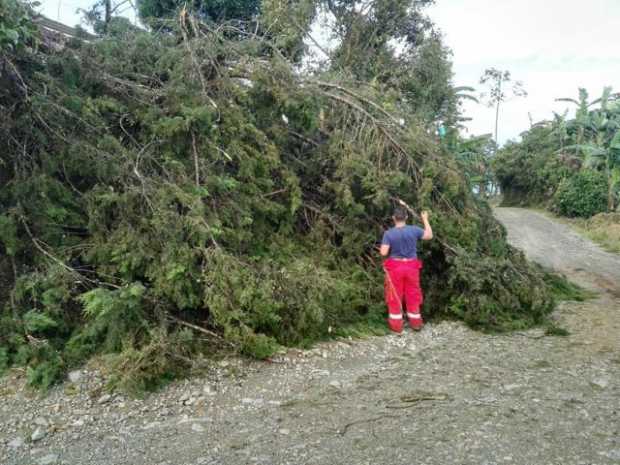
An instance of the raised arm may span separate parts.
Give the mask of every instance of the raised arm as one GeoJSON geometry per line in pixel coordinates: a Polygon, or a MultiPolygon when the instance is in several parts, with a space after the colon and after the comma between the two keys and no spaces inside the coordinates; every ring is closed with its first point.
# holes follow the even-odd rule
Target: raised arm
{"type": "Polygon", "coordinates": [[[427,211],[423,211],[420,216],[423,222],[424,229],[424,233],[422,237],[422,240],[429,240],[433,238],[433,233],[432,229],[428,220],[428,213],[427,211]]]}

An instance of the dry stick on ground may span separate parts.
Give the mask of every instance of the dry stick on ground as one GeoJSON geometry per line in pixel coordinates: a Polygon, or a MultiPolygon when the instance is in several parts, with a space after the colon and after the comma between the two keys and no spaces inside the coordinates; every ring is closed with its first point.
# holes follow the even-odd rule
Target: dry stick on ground
{"type": "Polygon", "coordinates": [[[385,408],[392,409],[404,409],[413,407],[417,402],[438,400],[442,401],[449,400],[449,395],[441,393],[436,394],[430,393],[418,393],[412,395],[400,397],[400,401],[404,404],[393,405],[395,404],[387,404],[385,408]]]}
{"type": "Polygon", "coordinates": [[[355,425],[366,423],[370,423],[386,418],[399,418],[399,415],[390,415],[386,414],[375,417],[361,420],[354,421],[344,425],[342,429],[337,432],[343,437],[347,432],[349,428],[355,425]]]}
{"type": "Polygon", "coordinates": [[[194,330],[210,336],[215,338],[229,345],[234,348],[238,348],[238,346],[232,342],[227,340],[221,336],[214,332],[202,327],[185,321],[177,317],[168,314],[168,319],[173,322],[180,325],[194,330]]]}

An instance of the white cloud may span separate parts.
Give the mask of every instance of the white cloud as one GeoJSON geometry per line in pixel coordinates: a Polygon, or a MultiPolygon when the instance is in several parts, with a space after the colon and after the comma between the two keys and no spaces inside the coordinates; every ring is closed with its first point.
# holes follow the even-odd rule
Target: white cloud
{"type": "MultiPolygon", "coordinates": [[[[514,79],[523,81],[529,94],[527,98],[512,101],[505,105],[500,118],[500,142],[516,137],[529,126],[528,111],[535,121],[552,117],[552,111],[562,112],[567,104],[555,102],[555,98],[577,95],[578,87],[586,87],[592,96],[599,96],[604,86],[611,85],[620,90],[620,56],[617,52],[617,31],[620,24],[620,0],[569,1],[565,0],[518,0],[438,0],[436,5],[429,9],[429,14],[444,33],[446,43],[454,51],[455,84],[479,87],[478,80],[486,68],[493,67],[510,70],[514,79]]],[[[467,103],[467,115],[475,119],[467,125],[472,134],[493,132],[494,111],[483,106],[467,103]]]]}

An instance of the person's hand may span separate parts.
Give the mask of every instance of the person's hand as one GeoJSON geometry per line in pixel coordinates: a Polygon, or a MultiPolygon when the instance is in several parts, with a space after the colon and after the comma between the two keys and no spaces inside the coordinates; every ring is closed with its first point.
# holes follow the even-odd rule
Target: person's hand
{"type": "Polygon", "coordinates": [[[429,215],[428,211],[422,211],[420,216],[423,222],[428,222],[428,219],[429,215]]]}

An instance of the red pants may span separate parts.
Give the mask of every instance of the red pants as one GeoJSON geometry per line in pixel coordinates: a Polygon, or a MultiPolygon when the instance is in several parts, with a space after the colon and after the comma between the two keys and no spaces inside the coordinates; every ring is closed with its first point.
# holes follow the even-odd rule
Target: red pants
{"type": "Polygon", "coordinates": [[[422,320],[420,312],[420,307],[423,301],[423,296],[420,284],[420,270],[422,267],[422,262],[418,259],[402,261],[403,260],[388,259],[384,262],[385,278],[385,298],[388,308],[388,325],[392,331],[401,332],[403,328],[403,317],[402,313],[404,305],[406,302],[407,317],[411,326],[415,329],[419,329],[422,325],[422,320]]]}

